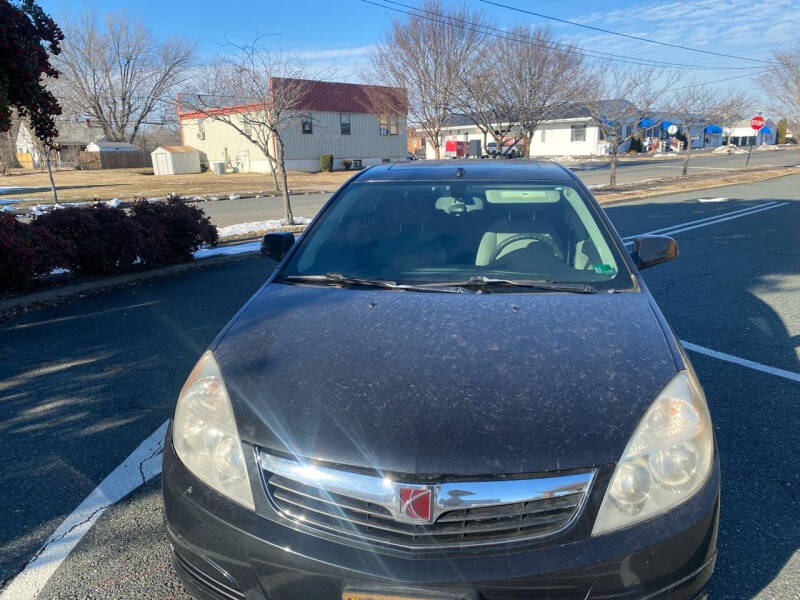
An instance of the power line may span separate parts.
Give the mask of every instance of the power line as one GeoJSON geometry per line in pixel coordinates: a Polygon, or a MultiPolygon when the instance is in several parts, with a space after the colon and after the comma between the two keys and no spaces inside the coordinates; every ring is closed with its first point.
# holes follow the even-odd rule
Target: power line
{"type": "Polygon", "coordinates": [[[478,25],[472,22],[411,6],[392,0],[382,0],[382,2],[404,7],[410,10],[403,10],[370,0],[362,0],[362,2],[406,15],[485,34],[500,39],[510,39],[564,53],[572,52],[585,57],[614,62],[654,67],[689,69],[728,70],[748,70],[757,69],[763,67],[725,67],[674,63],[649,59],[639,59],[601,51],[581,49],[574,46],[566,47],[562,44],[554,42],[548,43],[526,39],[519,36],[510,37],[514,34],[486,25],[478,25]],[[429,17],[419,13],[427,13],[440,18],[429,17]]]}
{"type": "Polygon", "coordinates": [[[700,53],[735,59],[768,64],[772,64],[770,61],[739,56],[699,49],[681,45],[636,36],[576,22],[547,15],[496,2],[492,0],[480,0],[481,2],[503,8],[531,15],[550,20],[575,26],[599,32],[618,36],[639,41],[700,53]]]}

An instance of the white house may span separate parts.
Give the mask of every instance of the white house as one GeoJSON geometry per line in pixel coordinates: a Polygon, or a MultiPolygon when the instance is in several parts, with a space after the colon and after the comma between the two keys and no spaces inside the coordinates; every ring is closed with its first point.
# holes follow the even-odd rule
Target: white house
{"type": "MultiPolygon", "coordinates": [[[[353,167],[405,160],[407,152],[406,114],[407,98],[405,89],[318,81],[304,81],[302,97],[298,100],[295,115],[284,125],[281,135],[285,148],[285,163],[288,170],[313,172],[320,170],[320,155],[333,154],[335,168],[342,168],[342,160],[350,160],[353,167]],[[402,114],[386,114],[377,105],[377,99],[386,93],[401,100],[396,106],[402,106],[402,114]]],[[[268,172],[271,167],[266,155],[252,142],[233,127],[214,115],[224,114],[231,118],[259,109],[258,105],[219,106],[207,107],[208,99],[186,94],[178,97],[178,111],[182,144],[190,144],[201,152],[201,161],[207,166],[215,162],[223,162],[227,168],[242,171],[268,172]]],[[[270,85],[281,85],[285,80],[273,78],[270,85]]],[[[244,117],[241,122],[243,129],[247,129],[248,125],[244,117]]]]}
{"type": "Polygon", "coordinates": [[[726,128],[724,135],[726,139],[730,136],[732,145],[743,146],[770,144],[777,144],[777,124],[771,119],[766,119],[764,126],[761,130],[757,132],[751,128],[749,119],[738,121],[730,129],[726,128]]]}
{"type": "MultiPolygon", "coordinates": [[[[530,157],[545,156],[586,156],[607,154],[610,150],[608,141],[603,138],[602,130],[594,123],[586,106],[575,104],[566,107],[541,123],[534,134],[528,154],[530,157]]],[[[454,115],[446,126],[442,128],[440,157],[444,158],[447,141],[484,142],[483,134],[467,115],[454,115]]],[[[507,131],[509,127],[508,123],[493,124],[495,131],[507,131]]],[[[634,122],[622,126],[622,136],[627,138],[634,122]]],[[[435,158],[435,151],[429,143],[426,147],[426,158],[435,158]]],[[[627,141],[619,145],[619,152],[626,152],[631,142],[627,141]]],[[[522,137],[518,132],[508,132],[505,136],[509,138],[522,137]]],[[[516,144],[520,152],[524,152],[522,147],[523,141],[516,144]]],[[[490,134],[487,141],[491,143],[494,139],[490,134]]],[[[473,148],[477,150],[477,144],[473,142],[473,148]]],[[[470,155],[477,154],[473,150],[470,155]]]]}
{"type": "MultiPolygon", "coordinates": [[[[51,160],[57,167],[77,165],[80,152],[86,150],[88,145],[104,133],[101,126],[88,120],[80,121],[58,120],[56,126],[59,134],[55,141],[57,149],[52,151],[51,160]]],[[[42,163],[44,157],[40,155],[40,145],[36,143],[35,136],[25,123],[21,123],[16,140],[16,151],[21,164],[30,168],[38,168],[42,163]]]]}

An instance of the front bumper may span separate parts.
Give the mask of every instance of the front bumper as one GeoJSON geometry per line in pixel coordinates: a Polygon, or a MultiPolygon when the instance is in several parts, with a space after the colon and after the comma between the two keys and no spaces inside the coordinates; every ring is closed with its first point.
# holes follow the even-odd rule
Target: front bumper
{"type": "MultiPolygon", "coordinates": [[[[687,600],[701,597],[714,568],[719,511],[720,469],[717,455],[711,477],[694,497],[666,515],[630,528],[595,538],[565,536],[546,542],[489,547],[441,554],[406,554],[355,546],[296,531],[278,515],[269,515],[266,495],[260,482],[253,487],[258,512],[251,511],[214,492],[191,474],[176,456],[168,432],[163,465],[164,511],[168,537],[175,553],[176,570],[189,589],[199,598],[295,600],[299,599],[340,599],[345,587],[410,595],[416,590],[423,597],[436,597],[436,593],[467,600],[487,600],[520,598],[567,600],[657,598],[667,600],[687,600]]],[[[599,478],[585,511],[592,522],[608,478],[599,478]]]]}

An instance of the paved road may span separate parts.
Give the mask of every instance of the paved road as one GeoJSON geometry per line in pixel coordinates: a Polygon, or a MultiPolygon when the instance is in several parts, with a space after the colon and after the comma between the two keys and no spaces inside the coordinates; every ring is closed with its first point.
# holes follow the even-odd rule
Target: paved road
{"type": "MultiPolygon", "coordinates": [[[[173,402],[193,362],[217,332],[266,277],[271,264],[260,258],[125,288],[24,315],[0,327],[0,450],[4,459],[0,474],[0,582],[20,570],[52,531],[136,446],[170,416],[173,402]]],[[[606,208],[622,236],[729,213],[779,200],[788,204],[674,234],[682,249],[680,259],[644,272],[649,286],[680,338],[691,343],[800,374],[800,246],[800,177],[788,177],[764,183],[715,189],[712,195],[732,198],[722,203],[698,203],[699,193],[686,193],[606,208]]],[[[796,424],[800,383],[692,352],[691,356],[708,395],[721,451],[724,483],[719,558],[711,589],[715,599],[797,600],[800,595],[800,472],[797,467],[800,432],[796,424]]],[[[161,522],[158,477],[106,512],[51,578],[39,598],[186,598],[170,569],[161,522]]]]}
{"type": "MultiPolygon", "coordinates": [[[[215,225],[222,226],[248,222],[283,218],[282,198],[271,198],[249,198],[209,202],[199,204],[211,218],[215,225]]],[[[654,160],[625,160],[618,163],[617,179],[620,184],[644,180],[681,175],[682,158],[654,160]]],[[[728,170],[744,167],[746,155],[722,155],[707,153],[699,153],[690,160],[690,174],[719,170],[728,170]]],[[[608,184],[610,164],[604,158],[603,159],[563,163],[576,172],[583,182],[588,186],[608,184]]],[[[751,161],[751,169],[768,166],[791,166],[800,164],[800,150],[754,151],[751,161]]],[[[331,194],[309,194],[295,196],[291,199],[295,216],[313,217],[331,194]]]]}

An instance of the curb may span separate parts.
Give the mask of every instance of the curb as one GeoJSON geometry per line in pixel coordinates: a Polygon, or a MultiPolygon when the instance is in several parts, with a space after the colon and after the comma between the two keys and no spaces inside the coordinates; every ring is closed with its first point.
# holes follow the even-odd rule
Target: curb
{"type": "Polygon", "coordinates": [[[249,259],[260,257],[259,250],[230,255],[222,255],[194,260],[190,262],[104,278],[49,289],[33,293],[0,300],[0,323],[13,317],[24,313],[33,308],[42,308],[55,305],[72,298],[87,295],[92,295],[100,292],[135,284],[152,279],[157,279],[218,266],[249,259]]]}

